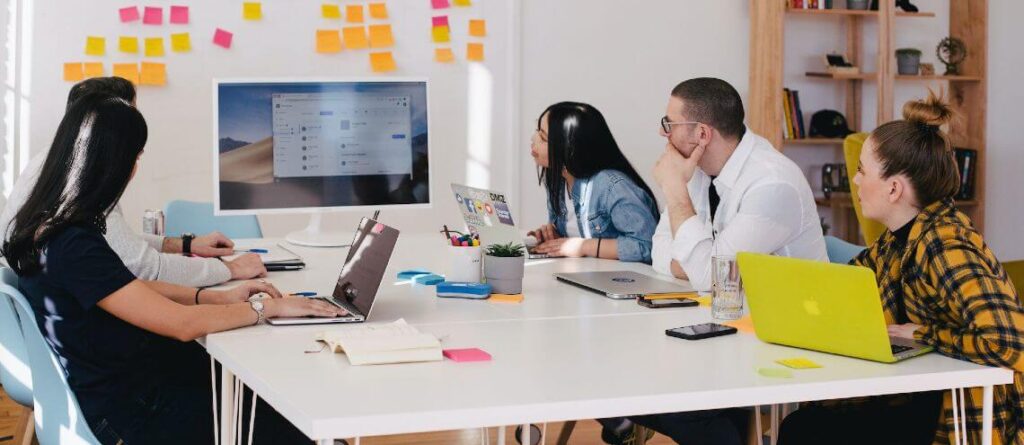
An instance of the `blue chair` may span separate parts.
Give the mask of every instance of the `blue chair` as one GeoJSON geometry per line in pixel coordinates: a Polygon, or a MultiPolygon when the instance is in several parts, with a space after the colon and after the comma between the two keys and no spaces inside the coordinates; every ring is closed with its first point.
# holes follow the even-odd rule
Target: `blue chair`
{"type": "Polygon", "coordinates": [[[3,303],[13,303],[19,317],[31,368],[34,405],[35,434],[40,445],[54,445],[66,443],[76,443],[100,445],[90,428],[82,413],[75,396],[68,385],[65,371],[53,350],[37,326],[34,314],[26,298],[16,287],[17,282],[12,271],[4,267],[0,289],[0,295],[4,296],[3,303]]]}
{"type": "Polygon", "coordinates": [[[832,236],[824,236],[825,240],[828,256],[831,263],[836,263],[847,264],[864,250],[864,246],[856,245],[832,236]]]}
{"type": "Polygon", "coordinates": [[[165,234],[174,238],[184,233],[193,233],[199,235],[217,231],[232,239],[249,238],[262,238],[262,232],[256,216],[215,216],[212,203],[175,200],[167,204],[165,211],[165,234]]]}
{"type": "MultiPolygon", "coordinates": [[[[21,405],[29,408],[33,407],[31,373],[28,355],[18,316],[13,301],[3,296],[0,300],[0,347],[4,351],[0,356],[0,384],[11,399],[21,405]]],[[[3,276],[3,282],[10,282],[17,283],[17,277],[11,269],[3,268],[0,272],[3,276]]]]}

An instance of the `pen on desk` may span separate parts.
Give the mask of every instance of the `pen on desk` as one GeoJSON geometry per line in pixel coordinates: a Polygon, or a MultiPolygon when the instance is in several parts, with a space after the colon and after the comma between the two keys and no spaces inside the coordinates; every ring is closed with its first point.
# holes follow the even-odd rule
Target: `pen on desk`
{"type": "Polygon", "coordinates": [[[237,253],[264,253],[264,254],[269,252],[267,249],[255,248],[251,249],[235,249],[234,252],[237,253]]]}
{"type": "Polygon", "coordinates": [[[304,291],[302,292],[297,292],[291,293],[288,295],[293,296],[312,297],[317,295],[317,293],[315,292],[304,291]]]}

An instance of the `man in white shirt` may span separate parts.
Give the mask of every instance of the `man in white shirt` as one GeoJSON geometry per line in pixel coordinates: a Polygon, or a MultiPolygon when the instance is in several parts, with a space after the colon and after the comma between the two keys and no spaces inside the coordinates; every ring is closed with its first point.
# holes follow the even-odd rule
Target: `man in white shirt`
{"type": "MultiPolygon", "coordinates": [[[[234,245],[228,238],[218,232],[196,237],[191,242],[190,250],[196,257],[182,256],[182,239],[135,233],[126,223],[120,207],[116,207],[107,218],[105,239],[125,264],[128,269],[140,279],[164,281],[185,286],[200,287],[218,284],[234,279],[247,279],[266,275],[266,270],[257,254],[246,254],[232,261],[222,261],[214,257],[232,255],[234,245]]],[[[33,157],[16,181],[0,217],[0,228],[5,242],[10,234],[12,222],[38,181],[47,153],[43,152],[33,157]]],[[[121,78],[107,77],[89,79],[73,86],[68,99],[69,106],[78,98],[90,93],[103,93],[122,98],[130,103],[135,104],[135,90],[131,83],[121,78]]]]}
{"type": "Polygon", "coordinates": [[[689,280],[697,290],[711,290],[711,256],[716,255],[734,255],[738,252],[747,251],[814,260],[828,261],[820,220],[809,184],[797,165],[779,152],[766,140],[745,128],[742,100],[734,88],[725,81],[709,78],[696,78],[681,83],[673,89],[662,125],[661,133],[669,141],[653,172],[665,198],[666,208],[653,238],[652,256],[654,269],[660,273],[689,280]]]}

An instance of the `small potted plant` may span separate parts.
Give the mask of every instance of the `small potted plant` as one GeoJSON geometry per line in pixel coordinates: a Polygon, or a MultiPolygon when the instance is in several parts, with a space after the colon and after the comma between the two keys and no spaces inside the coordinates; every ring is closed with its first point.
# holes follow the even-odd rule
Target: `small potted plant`
{"type": "Polygon", "coordinates": [[[919,71],[921,54],[923,53],[919,50],[914,48],[902,48],[896,50],[897,65],[898,69],[898,74],[903,75],[917,75],[919,71]]]}
{"type": "Polygon", "coordinates": [[[491,285],[493,293],[502,294],[518,294],[522,292],[522,283],[524,275],[525,255],[525,248],[519,244],[509,243],[505,244],[494,244],[487,246],[484,263],[484,273],[486,282],[491,285]]]}

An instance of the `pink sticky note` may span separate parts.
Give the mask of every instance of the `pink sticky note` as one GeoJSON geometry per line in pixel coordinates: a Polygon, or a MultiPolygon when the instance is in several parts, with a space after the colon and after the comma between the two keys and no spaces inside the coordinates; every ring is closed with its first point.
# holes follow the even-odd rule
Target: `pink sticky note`
{"type": "Polygon", "coordinates": [[[226,48],[230,48],[232,44],[233,34],[227,31],[217,27],[213,40],[214,44],[226,48]]]}
{"type": "Polygon", "coordinates": [[[492,358],[490,354],[478,348],[468,348],[466,349],[446,349],[442,351],[444,357],[445,357],[456,362],[467,362],[490,361],[492,358]]]}
{"type": "Polygon", "coordinates": [[[119,13],[121,22],[131,22],[138,21],[140,17],[139,10],[135,5],[131,7],[125,7],[119,9],[119,13]]]}
{"type": "Polygon", "coordinates": [[[163,21],[163,9],[160,7],[145,7],[145,11],[143,19],[143,23],[150,25],[162,25],[163,21]]]}
{"type": "Polygon", "coordinates": [[[435,16],[433,17],[432,18],[432,26],[434,27],[445,26],[449,26],[448,16],[435,16]]]}
{"type": "Polygon", "coordinates": [[[431,0],[432,5],[433,9],[443,9],[448,8],[450,7],[449,0],[431,0]]]}
{"type": "Polygon", "coordinates": [[[189,24],[189,6],[170,6],[170,23],[175,24],[189,24]]]}

